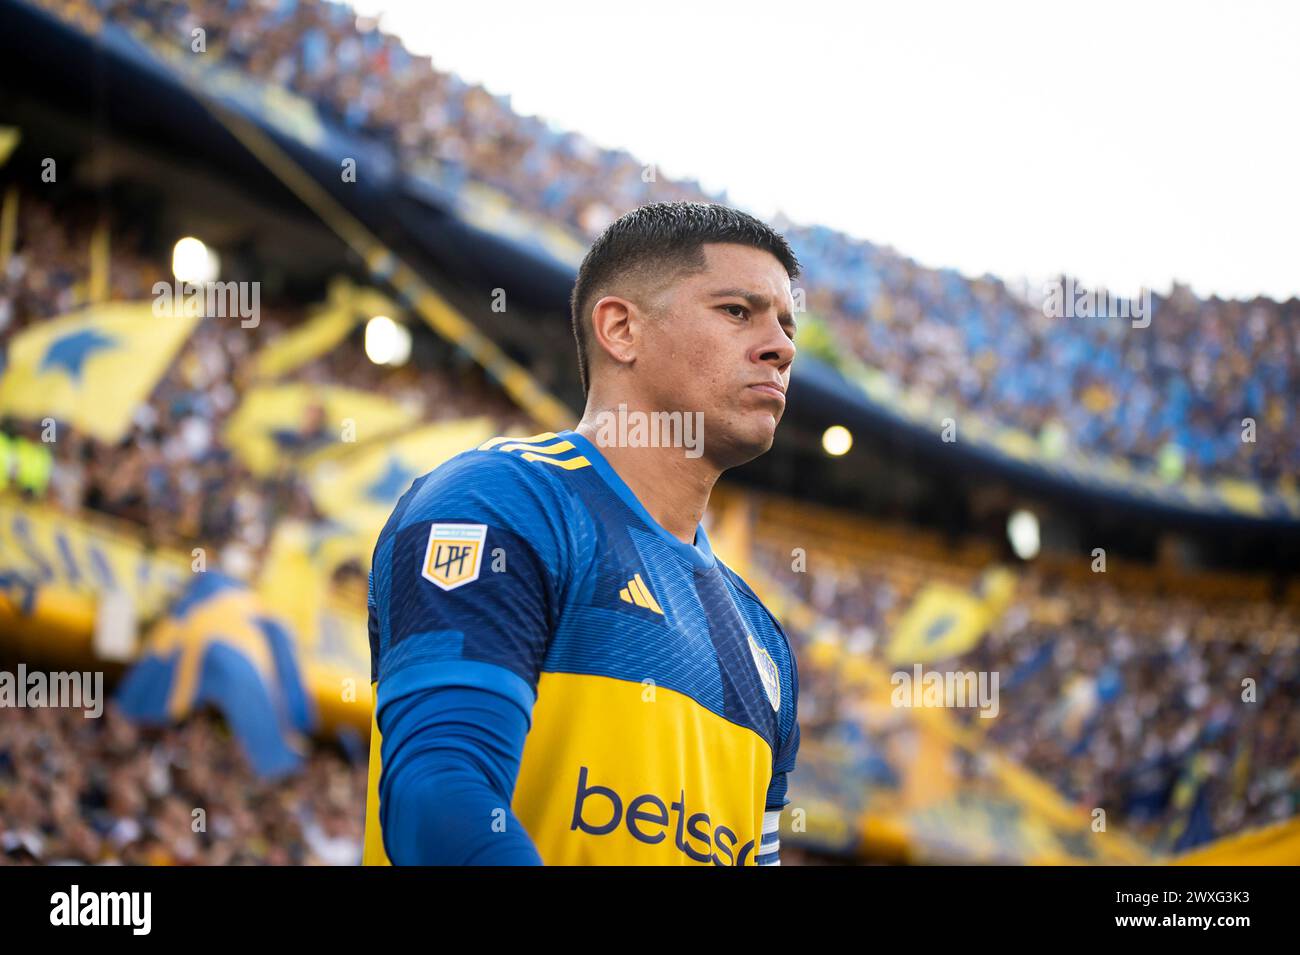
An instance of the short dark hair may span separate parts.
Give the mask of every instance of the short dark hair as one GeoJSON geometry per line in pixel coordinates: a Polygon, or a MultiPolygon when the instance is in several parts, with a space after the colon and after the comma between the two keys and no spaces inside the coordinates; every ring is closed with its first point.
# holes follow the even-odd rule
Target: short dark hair
{"type": "Polygon", "coordinates": [[[588,333],[589,316],[596,293],[618,280],[656,273],[665,278],[685,272],[700,271],[707,265],[702,246],[707,243],[730,243],[744,245],[770,252],[783,266],[792,280],[799,275],[800,263],[782,235],[755,217],[722,205],[694,202],[661,202],[645,205],[628,212],[607,227],[591,246],[580,266],[570,300],[572,327],[577,345],[579,370],[584,396],[589,392],[588,333]]]}

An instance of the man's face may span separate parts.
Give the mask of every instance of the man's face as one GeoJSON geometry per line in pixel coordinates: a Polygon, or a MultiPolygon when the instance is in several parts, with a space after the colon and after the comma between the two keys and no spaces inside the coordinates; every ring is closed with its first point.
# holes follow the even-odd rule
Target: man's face
{"type": "Polygon", "coordinates": [[[789,277],[781,263],[768,252],[737,244],[705,244],[706,269],[682,277],[657,297],[651,320],[644,324],[644,342],[637,352],[637,379],[656,409],[703,412],[703,455],[720,469],[738,466],[769,450],[785,407],[785,394],[795,353],[793,304],[789,277]]]}

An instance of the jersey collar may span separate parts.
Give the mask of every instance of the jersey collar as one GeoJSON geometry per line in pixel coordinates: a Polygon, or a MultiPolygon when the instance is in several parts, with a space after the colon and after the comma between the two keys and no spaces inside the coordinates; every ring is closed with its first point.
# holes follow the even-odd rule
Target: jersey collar
{"type": "Polygon", "coordinates": [[[610,487],[628,506],[664,543],[700,569],[709,569],[715,566],[716,560],[702,522],[697,526],[694,544],[687,544],[661,526],[646,509],[631,489],[604,457],[595,444],[579,433],[570,429],[558,433],[557,437],[570,441],[591,463],[597,472],[610,487]]]}

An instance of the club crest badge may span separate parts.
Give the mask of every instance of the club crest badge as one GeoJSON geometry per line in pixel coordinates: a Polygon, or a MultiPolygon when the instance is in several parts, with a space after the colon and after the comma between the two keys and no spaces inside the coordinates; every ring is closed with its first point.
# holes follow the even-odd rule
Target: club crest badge
{"type": "Polygon", "coordinates": [[[769,653],[755,641],[752,635],[747,634],[748,645],[767,696],[774,710],[779,711],[780,701],[780,681],[778,668],[769,653]]]}
{"type": "Polygon", "coordinates": [[[444,524],[434,523],[431,529],[421,574],[446,592],[479,579],[487,528],[484,524],[444,524]]]}

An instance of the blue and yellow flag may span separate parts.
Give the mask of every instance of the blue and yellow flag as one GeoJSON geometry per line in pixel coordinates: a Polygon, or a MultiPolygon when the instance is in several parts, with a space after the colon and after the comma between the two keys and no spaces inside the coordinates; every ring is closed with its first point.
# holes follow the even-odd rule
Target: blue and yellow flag
{"type": "Polygon", "coordinates": [[[1245,865],[1289,866],[1300,865],[1300,815],[1259,828],[1254,828],[1223,838],[1171,859],[1169,864],[1188,865],[1240,866],[1245,865]]]}
{"type": "Polygon", "coordinates": [[[335,549],[350,539],[354,556],[368,567],[375,540],[399,498],[415,480],[457,454],[473,448],[496,433],[492,420],[485,416],[470,419],[438,423],[416,429],[395,439],[385,440],[347,455],[322,462],[309,473],[308,485],[313,502],[339,532],[340,536],[327,543],[335,549]]]}
{"type": "Polygon", "coordinates": [[[939,582],[925,586],[898,622],[888,647],[888,660],[892,665],[924,663],[961,655],[978,644],[988,627],[1004,610],[1014,595],[1015,575],[1003,568],[993,568],[984,575],[977,590],[972,591],[939,582]]]}
{"type": "Polygon", "coordinates": [[[137,406],[144,403],[200,319],[182,314],[155,316],[151,303],[114,303],[93,306],[37,325],[18,334],[10,344],[0,388],[0,412],[29,420],[49,418],[70,423],[80,431],[110,444],[121,440],[127,433],[137,406]]]}
{"type": "Polygon", "coordinates": [[[310,311],[306,320],[261,349],[254,358],[257,377],[269,380],[282,376],[332,350],[346,338],[360,321],[379,315],[394,317],[401,311],[397,304],[374,289],[353,286],[346,278],[336,278],[330,284],[327,300],[310,311]]]}
{"type": "Polygon", "coordinates": [[[285,466],[299,466],[310,456],[329,450],[346,450],[407,429],[418,420],[419,412],[389,399],[366,391],[339,386],[289,383],[256,387],[249,391],[227,425],[225,440],[255,476],[268,476],[285,466]]]}
{"type": "Polygon", "coordinates": [[[149,636],[143,651],[118,689],[118,702],[128,717],[147,724],[158,725],[178,721],[207,704],[221,711],[258,775],[275,778],[299,769],[303,753],[295,736],[313,730],[316,712],[305,690],[290,634],[281,623],[266,614],[254,593],[241,582],[216,572],[200,573],[149,636]]]}
{"type": "Polygon", "coordinates": [[[1216,835],[1211,810],[1209,781],[1213,774],[1209,753],[1197,752],[1187,761],[1171,793],[1172,818],[1165,828],[1162,838],[1173,853],[1183,853],[1214,840],[1216,835]]]}
{"type": "Polygon", "coordinates": [[[341,529],[290,519],[278,522],[259,574],[258,595],[268,611],[291,627],[304,681],[316,702],[321,729],[369,724],[373,703],[370,676],[370,653],[365,602],[358,591],[336,588],[332,572],[343,562],[355,559],[366,565],[375,541],[338,540],[350,546],[347,553],[335,549],[335,533],[341,529]]]}

